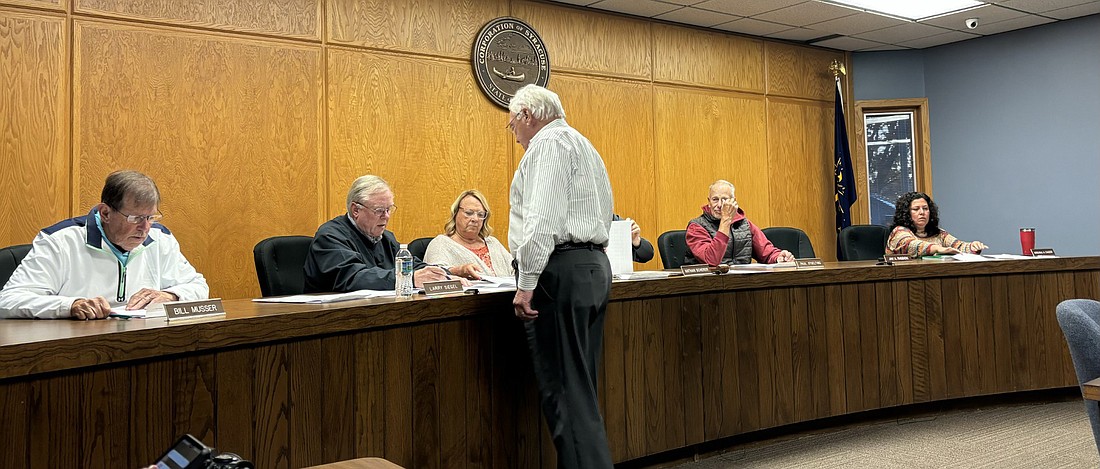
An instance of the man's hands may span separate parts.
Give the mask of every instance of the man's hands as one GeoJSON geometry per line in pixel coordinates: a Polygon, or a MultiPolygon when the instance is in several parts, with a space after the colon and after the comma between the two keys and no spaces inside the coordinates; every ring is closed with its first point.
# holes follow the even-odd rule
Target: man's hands
{"type": "Polygon", "coordinates": [[[178,296],[169,292],[155,290],[147,288],[143,288],[131,296],[131,297],[125,308],[129,310],[143,309],[148,306],[156,303],[160,303],[178,300],[178,296]]]}
{"type": "Polygon", "coordinates": [[[514,309],[516,317],[528,321],[533,320],[537,318],[539,313],[531,308],[531,303],[533,296],[533,291],[526,291],[517,289],[513,302],[514,309]]]}
{"type": "Polygon", "coordinates": [[[795,256],[790,252],[786,250],[782,250],[777,257],[776,260],[777,263],[786,262],[792,262],[795,260],[795,256]]]}
{"type": "Polygon", "coordinates": [[[70,308],[70,314],[74,319],[89,320],[106,318],[110,313],[111,306],[104,297],[99,297],[75,300],[70,308]]]}
{"type": "MultiPolygon", "coordinates": [[[[428,266],[414,272],[414,286],[417,288],[422,288],[425,282],[448,280],[454,279],[442,268],[437,266],[428,266]]],[[[463,286],[469,286],[469,281],[464,278],[458,278],[463,286]]]]}
{"type": "Polygon", "coordinates": [[[640,228],[635,221],[631,219],[631,242],[634,247],[639,247],[641,239],[640,232],[640,228]]]}
{"type": "MultiPolygon", "coordinates": [[[[102,319],[108,317],[111,311],[111,306],[103,296],[81,299],[74,301],[70,308],[70,316],[75,319],[85,320],[102,319]]],[[[153,304],[178,300],[178,296],[169,292],[143,288],[131,296],[124,309],[131,310],[143,309],[153,304]]]]}
{"type": "Polygon", "coordinates": [[[728,236],[730,235],[730,228],[734,217],[738,210],[738,206],[735,200],[731,200],[722,203],[721,208],[721,218],[720,218],[718,231],[722,232],[728,236]]]}

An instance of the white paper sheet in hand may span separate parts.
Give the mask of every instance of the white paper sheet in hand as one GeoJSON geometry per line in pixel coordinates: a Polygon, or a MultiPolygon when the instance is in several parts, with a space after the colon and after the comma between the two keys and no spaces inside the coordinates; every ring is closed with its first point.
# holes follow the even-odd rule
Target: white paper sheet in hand
{"type": "Polygon", "coordinates": [[[631,241],[631,232],[632,221],[628,219],[624,220],[612,221],[609,236],[609,244],[606,251],[612,269],[612,273],[616,275],[620,274],[633,272],[633,249],[631,241]]]}

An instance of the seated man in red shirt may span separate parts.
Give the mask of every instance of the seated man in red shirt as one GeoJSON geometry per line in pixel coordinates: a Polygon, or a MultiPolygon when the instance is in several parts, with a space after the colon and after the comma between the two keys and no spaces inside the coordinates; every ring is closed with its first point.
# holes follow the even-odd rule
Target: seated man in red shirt
{"type": "Polygon", "coordinates": [[[684,261],[689,264],[705,263],[714,266],[720,264],[749,264],[753,258],[760,263],[790,262],[795,258],[789,251],[777,249],[758,227],[749,221],[736,202],[733,183],[723,180],[718,180],[709,187],[708,203],[702,207],[703,214],[687,223],[686,240],[689,250],[684,261]]]}

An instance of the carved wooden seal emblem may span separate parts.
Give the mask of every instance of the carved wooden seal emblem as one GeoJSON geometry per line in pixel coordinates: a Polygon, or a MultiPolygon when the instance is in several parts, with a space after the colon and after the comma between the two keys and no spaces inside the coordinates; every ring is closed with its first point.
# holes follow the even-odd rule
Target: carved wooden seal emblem
{"type": "Polygon", "coordinates": [[[538,34],[527,24],[517,18],[501,17],[488,22],[478,34],[473,45],[472,63],[479,87],[493,102],[502,107],[507,108],[509,102],[519,88],[528,84],[535,84],[546,87],[549,79],[550,69],[549,57],[545,46],[538,34]]]}

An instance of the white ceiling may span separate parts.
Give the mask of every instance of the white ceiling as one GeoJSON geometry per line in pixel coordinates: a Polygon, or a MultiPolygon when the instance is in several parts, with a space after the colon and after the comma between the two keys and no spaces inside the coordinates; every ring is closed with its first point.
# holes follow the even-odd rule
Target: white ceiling
{"type": "Polygon", "coordinates": [[[1100,14],[1100,0],[993,0],[978,8],[918,22],[877,15],[814,0],[550,0],[556,2],[726,31],[791,41],[849,51],[868,51],[920,49],[1088,15],[1100,14]],[[978,27],[969,30],[965,23],[968,18],[978,18],[978,27]]]}

